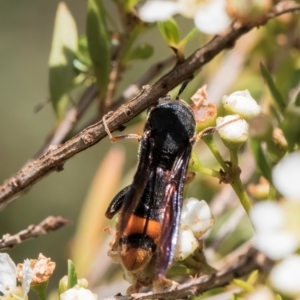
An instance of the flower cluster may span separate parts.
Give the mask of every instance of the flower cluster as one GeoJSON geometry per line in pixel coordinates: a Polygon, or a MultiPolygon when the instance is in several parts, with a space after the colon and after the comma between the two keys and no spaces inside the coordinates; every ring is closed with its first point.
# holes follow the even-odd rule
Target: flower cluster
{"type": "Polygon", "coordinates": [[[156,0],[146,2],[145,5],[140,8],[139,13],[141,19],[146,22],[165,21],[176,14],[180,14],[185,17],[194,19],[196,27],[201,31],[208,34],[215,34],[225,29],[229,26],[231,21],[226,11],[226,0],[212,0],[208,1],[198,0],[180,0],[176,1],[156,0]]]}
{"type": "Polygon", "coordinates": [[[300,191],[298,181],[300,177],[300,172],[298,167],[300,160],[300,152],[295,152],[282,159],[273,170],[272,174],[274,186],[280,191],[284,197],[279,203],[271,200],[257,203],[250,213],[250,217],[255,228],[256,232],[255,246],[273,260],[280,260],[270,273],[270,281],[274,288],[285,295],[292,297],[300,297],[300,255],[294,254],[296,250],[300,247],[299,229],[300,225],[300,191]]]}
{"type": "Polygon", "coordinates": [[[243,91],[237,91],[228,96],[224,96],[222,100],[223,105],[226,111],[234,115],[227,115],[224,117],[220,117],[216,120],[218,132],[225,145],[230,149],[238,149],[248,138],[248,124],[244,119],[248,120],[260,114],[261,108],[253,98],[248,90],[243,91]]]}
{"type": "Polygon", "coordinates": [[[0,299],[28,299],[27,295],[30,289],[30,285],[33,276],[33,272],[30,266],[30,262],[27,258],[24,262],[22,275],[23,279],[22,282],[22,286],[17,285],[17,267],[8,254],[4,253],[0,253],[0,292],[4,295],[0,297],[0,299]]]}

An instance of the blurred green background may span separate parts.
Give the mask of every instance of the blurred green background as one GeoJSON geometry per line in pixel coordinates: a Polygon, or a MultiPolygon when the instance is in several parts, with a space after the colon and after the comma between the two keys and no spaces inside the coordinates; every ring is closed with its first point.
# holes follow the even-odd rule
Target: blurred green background
{"type": "MultiPolygon", "coordinates": [[[[30,0],[26,1],[2,0],[0,4],[0,89],[1,93],[0,108],[0,182],[4,181],[20,169],[38,150],[42,145],[55,124],[55,116],[50,102],[38,113],[33,112],[35,107],[49,98],[48,83],[48,63],[56,10],[59,2],[55,0],[47,1],[30,0]]],[[[26,242],[8,251],[15,263],[20,263],[27,258],[37,258],[38,254],[42,253],[57,263],[54,276],[50,281],[50,288],[57,287],[58,280],[67,273],[67,260],[70,256],[70,246],[77,224],[77,220],[92,180],[99,165],[111,144],[109,140],[105,140],[74,157],[65,164],[63,172],[53,173],[37,184],[28,192],[13,202],[0,213],[0,236],[7,233],[14,234],[32,224],[37,224],[49,215],[66,217],[74,220],[72,224],[50,234],[26,242]]],[[[151,63],[170,56],[170,51],[163,42],[152,58],[146,62],[137,62],[127,73],[120,87],[120,91],[143,73],[151,63]]],[[[79,35],[85,34],[86,10],[86,2],[82,0],[70,0],[65,2],[76,20],[79,35]]],[[[137,141],[130,143],[135,148],[126,159],[126,168],[136,166],[137,141]]],[[[107,9],[115,14],[111,1],[105,1],[107,9]]],[[[99,215],[99,219],[105,219],[104,215],[99,215]]],[[[93,106],[88,116],[92,115],[93,106]]],[[[146,34],[145,39],[150,39],[146,34]]],[[[122,148],[122,142],[118,146],[122,148]]]]}
{"type": "MultiPolygon", "coordinates": [[[[29,0],[25,1],[9,0],[0,0],[0,89],[1,93],[0,108],[0,182],[4,181],[20,169],[39,149],[54,126],[55,118],[52,106],[48,103],[39,113],[34,113],[34,108],[49,97],[48,84],[48,62],[51,44],[55,14],[59,1],[54,0],[48,1],[29,0]]],[[[8,233],[13,234],[32,224],[37,224],[50,215],[67,217],[73,220],[72,224],[55,232],[21,244],[8,252],[17,264],[27,258],[37,258],[38,254],[42,253],[57,263],[55,275],[50,281],[50,288],[57,287],[58,280],[67,273],[67,260],[70,256],[72,240],[83,204],[95,175],[105,155],[112,146],[109,140],[105,139],[98,144],[77,155],[66,163],[62,172],[52,174],[37,184],[29,191],[0,212],[0,235],[8,233]]],[[[283,17],[283,22],[272,21],[264,28],[254,30],[241,39],[233,50],[223,53],[202,69],[201,74],[195,78],[183,95],[186,100],[203,84],[209,82],[209,96],[214,102],[219,101],[222,96],[235,90],[248,88],[255,99],[268,103],[270,96],[259,70],[259,62],[264,62],[273,73],[281,80],[279,86],[287,96],[289,90],[299,82],[299,51],[295,50],[297,46],[288,44],[289,38],[300,33],[295,26],[296,22],[285,22],[283,17]]],[[[154,55],[146,61],[138,60],[129,66],[118,88],[119,94],[147,70],[149,66],[170,56],[171,52],[156,29],[147,32],[139,41],[147,41],[155,46],[154,55]]],[[[122,178],[120,185],[130,182],[136,163],[138,145],[136,141],[126,141],[114,146],[125,150],[124,170],[115,175],[122,178]]],[[[67,4],[76,21],[79,35],[85,34],[86,8],[86,0],[67,0],[67,4]]],[[[202,197],[208,200],[219,185],[217,180],[204,177],[205,182],[202,186],[202,197]]],[[[188,45],[185,53],[188,55],[207,40],[207,36],[200,34],[198,38],[188,45]]],[[[233,240],[226,244],[228,251],[234,247],[236,243],[248,238],[244,231],[245,223],[241,227],[243,231],[238,232],[233,240]]],[[[179,21],[181,33],[187,33],[194,21],[180,18],[175,19],[179,21]]],[[[198,193],[200,182],[197,176],[197,192],[194,184],[188,193],[193,197],[198,193]]],[[[111,0],[105,2],[107,9],[113,16],[116,12],[111,0]]],[[[202,150],[201,159],[206,162],[211,160],[211,155],[202,150]]],[[[93,105],[81,125],[93,115],[96,105],[93,105]]],[[[143,129],[140,124],[128,129],[128,132],[138,132],[143,129]]],[[[115,167],[107,167],[103,170],[113,176],[115,167]]],[[[103,228],[108,222],[102,223],[105,217],[99,213],[99,222],[103,228]]],[[[81,91],[76,92],[73,101],[77,102],[81,91]]],[[[98,191],[100,205],[102,205],[101,193],[98,191]]],[[[80,246],[88,249],[90,244],[80,246]]],[[[104,210],[109,199],[105,199],[104,210]]],[[[115,293],[125,291],[116,289],[115,293]]],[[[113,192],[119,192],[120,186],[113,192]]],[[[102,267],[101,262],[96,266],[102,267]]]]}

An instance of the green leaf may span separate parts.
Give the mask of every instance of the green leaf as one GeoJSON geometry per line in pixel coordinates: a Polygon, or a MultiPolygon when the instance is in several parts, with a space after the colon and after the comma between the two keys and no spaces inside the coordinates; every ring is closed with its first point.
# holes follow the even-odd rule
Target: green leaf
{"type": "Polygon", "coordinates": [[[145,59],[147,59],[152,56],[154,52],[154,48],[151,45],[147,44],[140,44],[140,45],[133,49],[129,56],[128,60],[145,59]]]}
{"type": "Polygon", "coordinates": [[[166,21],[162,22],[157,22],[158,26],[159,29],[162,36],[169,46],[177,48],[179,43],[179,31],[178,26],[176,22],[173,18],[171,18],[166,21]]]}
{"type": "Polygon", "coordinates": [[[139,0],[126,0],[125,3],[125,7],[126,11],[130,12],[134,10],[134,7],[138,1],[139,0]]]}
{"type": "Polygon", "coordinates": [[[58,119],[62,119],[64,115],[69,98],[68,94],[72,80],[75,75],[73,64],[73,60],[75,59],[75,53],[77,49],[77,31],[76,24],[69,10],[64,2],[60,2],[57,9],[55,20],[54,30],[50,55],[49,60],[49,84],[51,101],[58,119]]]}
{"type": "Polygon", "coordinates": [[[40,284],[35,284],[30,286],[30,289],[36,292],[39,299],[40,300],[44,300],[48,299],[46,297],[46,291],[48,284],[49,281],[47,279],[47,281],[39,283],[40,284]]]}
{"type": "Polygon", "coordinates": [[[74,264],[73,263],[71,260],[68,260],[68,282],[67,289],[73,288],[77,283],[78,282],[77,277],[77,276],[74,264]]]}
{"type": "Polygon", "coordinates": [[[262,174],[271,184],[272,182],[271,168],[268,162],[262,149],[260,141],[252,138],[250,141],[251,148],[255,158],[256,163],[262,174]]]}
{"type": "Polygon", "coordinates": [[[282,300],[282,296],[280,294],[276,294],[275,296],[275,300],[282,300]]]}
{"type": "Polygon", "coordinates": [[[193,29],[189,31],[187,35],[181,40],[178,47],[183,50],[188,42],[196,38],[199,34],[199,30],[195,27],[193,29]]]}
{"type": "Polygon", "coordinates": [[[253,285],[252,285],[245,281],[240,279],[234,279],[231,281],[231,285],[232,284],[240,288],[244,291],[248,292],[252,292],[254,289],[253,285]]]}
{"type": "Polygon", "coordinates": [[[93,62],[94,71],[99,89],[100,98],[104,96],[106,92],[109,80],[110,64],[110,36],[107,28],[105,15],[106,13],[103,6],[102,0],[88,0],[87,28],[87,34],[88,48],[92,62],[93,62]]]}
{"type": "Polygon", "coordinates": [[[291,104],[292,105],[289,105],[285,112],[284,116],[284,120],[282,121],[281,126],[280,126],[288,143],[288,148],[290,152],[292,152],[299,147],[296,145],[300,145],[300,128],[299,124],[300,116],[300,107],[295,106],[291,104]]]}
{"type": "Polygon", "coordinates": [[[295,106],[299,107],[300,105],[300,91],[299,91],[296,96],[295,101],[294,99],[295,106]]]}
{"type": "Polygon", "coordinates": [[[278,109],[282,112],[285,110],[286,104],[281,94],[277,88],[273,80],[272,76],[268,70],[263,64],[264,63],[260,63],[260,66],[262,74],[267,84],[271,94],[273,98],[277,105],[278,109]]]}
{"type": "Polygon", "coordinates": [[[88,48],[88,44],[86,35],[82,35],[84,36],[80,36],[78,40],[78,49],[76,53],[76,57],[78,61],[82,64],[86,65],[87,67],[92,65],[92,63],[89,52],[88,48]]]}

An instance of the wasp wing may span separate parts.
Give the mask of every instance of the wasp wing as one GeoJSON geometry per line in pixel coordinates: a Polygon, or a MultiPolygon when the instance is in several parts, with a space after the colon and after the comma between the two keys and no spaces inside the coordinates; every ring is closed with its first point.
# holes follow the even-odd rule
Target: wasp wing
{"type": "Polygon", "coordinates": [[[177,241],[183,197],[183,192],[185,177],[192,149],[192,145],[190,144],[182,150],[181,154],[178,155],[178,157],[174,163],[166,189],[165,194],[165,206],[164,218],[162,222],[162,228],[161,232],[162,234],[160,238],[159,249],[157,256],[157,264],[158,276],[161,276],[165,274],[168,268],[174,257],[177,241]]]}
{"type": "Polygon", "coordinates": [[[120,232],[123,232],[127,225],[132,212],[136,209],[147,185],[148,181],[151,176],[153,172],[153,158],[152,156],[154,143],[152,138],[148,136],[150,132],[145,132],[140,143],[139,156],[139,161],[133,182],[125,196],[121,212],[120,225],[120,232]]]}

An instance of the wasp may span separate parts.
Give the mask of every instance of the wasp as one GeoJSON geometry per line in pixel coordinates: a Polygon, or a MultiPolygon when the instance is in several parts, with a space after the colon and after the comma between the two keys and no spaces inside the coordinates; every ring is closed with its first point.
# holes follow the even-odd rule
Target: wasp
{"type": "Polygon", "coordinates": [[[138,292],[142,286],[153,287],[160,290],[171,287],[172,283],[164,277],[173,259],[177,241],[183,197],[183,189],[192,147],[195,142],[195,129],[196,123],[194,113],[188,104],[181,100],[173,100],[168,96],[159,99],[157,104],[149,110],[143,134],[140,138],[137,169],[131,185],[124,188],[115,196],[106,211],[106,217],[110,219],[119,213],[116,230],[116,235],[109,254],[113,259],[122,265],[126,275],[133,285],[128,289],[127,293],[138,292]]]}

